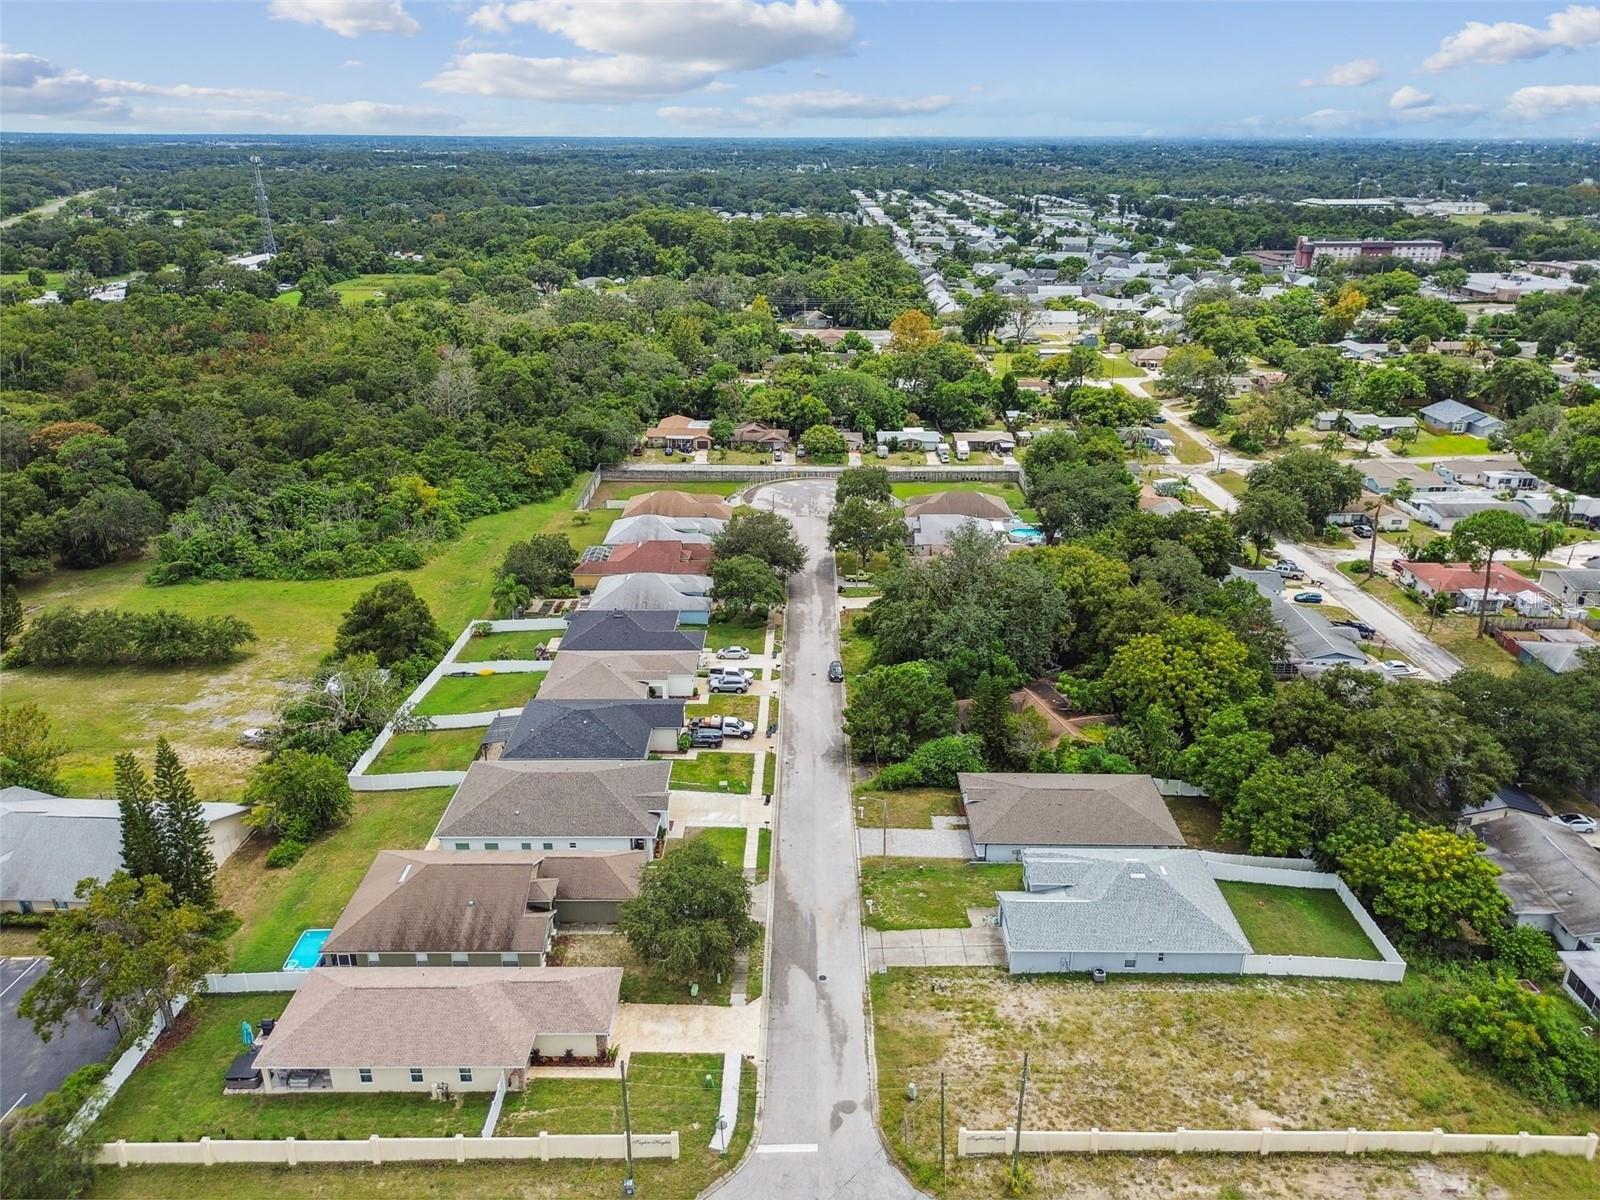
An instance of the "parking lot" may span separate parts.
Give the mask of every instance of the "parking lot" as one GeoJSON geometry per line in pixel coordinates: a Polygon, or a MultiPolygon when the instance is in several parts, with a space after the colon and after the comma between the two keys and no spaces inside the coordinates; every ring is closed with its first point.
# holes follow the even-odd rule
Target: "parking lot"
{"type": "Polygon", "coordinates": [[[104,1060],[119,1040],[114,1024],[101,1029],[85,1018],[74,1017],[46,1043],[36,1035],[30,1023],[18,1015],[18,1006],[24,993],[48,966],[46,958],[0,958],[0,1114],[7,1114],[19,1106],[34,1103],[54,1089],[72,1072],[87,1064],[104,1060]]]}

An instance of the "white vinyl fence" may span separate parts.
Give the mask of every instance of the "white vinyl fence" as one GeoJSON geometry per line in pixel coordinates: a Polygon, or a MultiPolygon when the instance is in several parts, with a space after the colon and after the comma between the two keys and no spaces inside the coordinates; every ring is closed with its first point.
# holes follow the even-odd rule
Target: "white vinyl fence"
{"type": "MultiPolygon", "coordinates": [[[[1532,1154],[1579,1156],[1594,1161],[1600,1136],[1593,1132],[1579,1135],[1531,1135],[1527,1133],[1447,1133],[1440,1129],[1404,1131],[1338,1130],[1195,1130],[1180,1128],[1166,1132],[1100,1130],[1024,1131],[1021,1138],[1021,1154],[1119,1153],[1237,1153],[1265,1155],[1276,1153],[1354,1154],[1367,1153],[1467,1154],[1498,1153],[1522,1157],[1532,1154]]],[[[1011,1154],[1015,1143],[1015,1130],[971,1130],[961,1127],[958,1133],[958,1157],[975,1157],[1011,1154]]]]}
{"type": "MultiPolygon", "coordinates": [[[[365,1140],[222,1140],[205,1138],[192,1142],[113,1142],[102,1145],[96,1162],[104,1166],[258,1164],[294,1166],[315,1163],[350,1163],[375,1164],[433,1161],[458,1163],[498,1160],[549,1161],[559,1159],[624,1159],[626,1134],[561,1135],[542,1132],[534,1137],[472,1138],[460,1133],[451,1137],[413,1138],[372,1136],[365,1140]]],[[[632,1156],[637,1159],[678,1159],[680,1135],[676,1132],[632,1135],[632,1156]]]]}
{"type": "Polygon", "coordinates": [[[305,980],[309,972],[305,970],[282,970],[271,972],[246,972],[222,974],[206,974],[204,991],[213,994],[225,994],[292,991],[297,990],[305,980]]]}

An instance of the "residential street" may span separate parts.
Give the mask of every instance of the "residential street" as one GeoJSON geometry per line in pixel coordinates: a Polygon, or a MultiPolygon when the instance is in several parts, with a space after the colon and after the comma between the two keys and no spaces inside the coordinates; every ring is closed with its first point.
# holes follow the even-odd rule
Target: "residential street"
{"type": "Polygon", "coordinates": [[[832,498],[831,480],[776,484],[757,493],[753,503],[789,515],[812,558],[805,570],[791,579],[786,619],[783,688],[784,747],[774,845],[766,1002],[764,1106],[754,1148],[743,1164],[716,1192],[759,1200],[778,1197],[891,1199],[918,1195],[890,1161],[877,1131],[865,1012],[865,962],[860,918],[853,819],[841,722],[842,688],[827,681],[828,663],[839,655],[834,565],[825,544],[826,517],[832,498]]]}

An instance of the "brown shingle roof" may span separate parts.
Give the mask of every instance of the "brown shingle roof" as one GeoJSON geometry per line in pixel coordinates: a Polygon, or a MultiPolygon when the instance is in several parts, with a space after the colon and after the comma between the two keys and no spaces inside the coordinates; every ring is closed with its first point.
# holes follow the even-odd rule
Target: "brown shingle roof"
{"type": "Polygon", "coordinates": [[[1012,515],[1004,500],[994,495],[975,491],[950,491],[925,495],[908,501],[905,508],[907,518],[934,515],[959,516],[991,520],[1009,520],[1012,515]]]}
{"type": "Polygon", "coordinates": [[[709,437],[710,420],[694,419],[682,414],[672,414],[661,418],[657,425],[645,431],[644,438],[668,438],[709,437]]]}
{"type": "Polygon", "coordinates": [[[642,494],[629,499],[623,507],[622,514],[624,518],[645,515],[656,515],[667,517],[709,518],[727,520],[732,514],[732,507],[719,496],[703,495],[671,490],[665,490],[642,494]]]}
{"type": "Polygon", "coordinates": [[[541,881],[550,876],[556,884],[555,898],[569,900],[627,900],[638,896],[642,871],[649,857],[646,851],[567,851],[557,854],[545,854],[537,866],[541,881]]]}
{"type": "Polygon", "coordinates": [[[349,968],[314,968],[293,997],[255,1059],[256,1069],[314,1069],[422,1066],[525,1067],[539,1034],[610,1034],[613,1025],[622,976],[621,968],[349,968]]]}
{"type": "Polygon", "coordinates": [[[602,576],[639,573],[708,575],[712,555],[710,546],[673,540],[654,540],[613,546],[605,560],[583,562],[577,570],[577,574],[602,576]]]}
{"type": "Polygon", "coordinates": [[[659,813],[666,810],[671,764],[663,761],[525,760],[474,761],[439,821],[437,838],[554,835],[653,837],[659,825],[659,813]]]}
{"type": "Polygon", "coordinates": [[[971,838],[975,845],[1180,847],[1187,844],[1149,775],[961,773],[958,777],[971,838]]]}

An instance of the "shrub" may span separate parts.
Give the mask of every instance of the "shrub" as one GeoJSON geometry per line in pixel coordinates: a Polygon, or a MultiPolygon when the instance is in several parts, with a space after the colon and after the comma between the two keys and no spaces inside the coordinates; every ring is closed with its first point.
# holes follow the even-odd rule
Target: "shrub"
{"type": "Polygon", "coordinates": [[[68,1124],[109,1070],[105,1064],[92,1064],[70,1074],[59,1089],[27,1107],[12,1111],[0,1126],[0,1155],[5,1165],[5,1196],[20,1198],[78,1198],[94,1180],[94,1157],[98,1149],[95,1138],[69,1139],[64,1135],[68,1124]]]}
{"type": "Polygon", "coordinates": [[[1229,439],[1230,446],[1235,449],[1247,454],[1259,454],[1266,448],[1261,439],[1246,431],[1240,430],[1233,433],[1229,439]]]}
{"type": "Polygon", "coordinates": [[[981,740],[972,735],[950,735],[925,742],[914,751],[906,761],[885,767],[874,779],[873,786],[881,790],[897,790],[901,788],[918,786],[939,787],[955,787],[959,772],[984,771],[981,740]]]}
{"type": "Polygon", "coordinates": [[[308,847],[306,843],[292,838],[287,838],[278,842],[266,856],[265,865],[269,868],[285,868],[295,865],[307,851],[308,847]]]}
{"type": "Polygon", "coordinates": [[[6,656],[7,665],[86,666],[159,666],[225,662],[236,656],[242,646],[257,639],[250,625],[233,616],[194,618],[163,610],[147,613],[108,609],[82,610],[69,606],[44,612],[28,625],[6,656]]]}
{"type": "Polygon", "coordinates": [[[1430,1014],[1432,1021],[1514,1086],[1545,1102],[1563,1105],[1600,1103],[1600,1047],[1582,1033],[1574,1008],[1556,995],[1531,993],[1509,974],[1497,974],[1472,981],[1465,992],[1448,992],[1434,1001],[1430,1014]]]}
{"type": "Polygon", "coordinates": [[[1556,979],[1561,968],[1555,943],[1548,934],[1529,926],[1516,925],[1497,931],[1490,939],[1499,966],[1520,977],[1535,981],[1550,981],[1556,979]]]}

